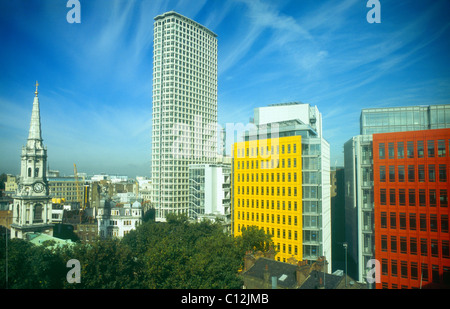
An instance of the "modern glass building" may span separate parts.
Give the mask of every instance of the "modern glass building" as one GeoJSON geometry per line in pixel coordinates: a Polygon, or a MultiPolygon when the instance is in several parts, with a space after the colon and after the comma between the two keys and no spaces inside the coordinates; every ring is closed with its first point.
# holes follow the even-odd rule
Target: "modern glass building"
{"type": "Polygon", "coordinates": [[[377,133],[398,132],[433,129],[446,128],[450,127],[450,105],[429,105],[427,106],[409,106],[401,107],[379,108],[374,108],[362,109],[360,120],[360,134],[365,135],[377,133]]]}
{"type": "Polygon", "coordinates": [[[349,275],[360,281],[366,281],[367,264],[370,259],[375,259],[375,252],[374,191],[373,134],[382,133],[415,131],[445,128],[450,128],[450,105],[424,105],[422,106],[414,106],[362,109],[360,119],[360,131],[361,135],[353,137],[344,144],[345,188],[345,201],[346,235],[348,247],[349,275]]]}
{"type": "Polygon", "coordinates": [[[168,212],[188,214],[189,204],[189,164],[211,163],[215,161],[217,149],[217,35],[205,27],[194,21],[175,12],[168,12],[156,17],[154,23],[154,36],[152,114],[152,142],[151,175],[153,187],[151,196],[151,200],[156,210],[156,221],[164,221],[168,212]]]}
{"type": "Polygon", "coordinates": [[[256,225],[272,235],[278,251],[276,259],[287,262],[292,256],[297,260],[314,260],[325,255],[331,268],[331,228],[330,205],[330,151],[328,142],[321,135],[321,115],[315,106],[296,102],[284,104],[277,104],[255,109],[255,130],[245,132],[243,142],[234,144],[233,157],[233,232],[238,235],[243,227],[256,225]]]}
{"type": "Polygon", "coordinates": [[[375,257],[381,264],[380,283],[377,283],[377,288],[395,289],[404,288],[450,288],[450,236],[448,226],[450,211],[448,205],[450,158],[449,151],[450,129],[427,130],[373,134],[374,164],[373,163],[374,177],[375,257]]]}

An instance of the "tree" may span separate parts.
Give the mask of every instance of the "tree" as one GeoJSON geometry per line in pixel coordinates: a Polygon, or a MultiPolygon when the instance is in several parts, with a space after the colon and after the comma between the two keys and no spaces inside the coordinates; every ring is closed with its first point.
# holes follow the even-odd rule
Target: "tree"
{"type": "Polygon", "coordinates": [[[236,237],[236,244],[242,256],[244,256],[246,252],[250,250],[254,251],[258,251],[267,252],[269,249],[274,247],[274,243],[272,239],[271,235],[265,233],[265,231],[255,226],[249,226],[248,228],[244,227],[242,229],[242,234],[236,237]]]}
{"type": "Polygon", "coordinates": [[[212,288],[239,288],[243,285],[237,274],[242,260],[233,238],[225,234],[221,225],[205,221],[197,223],[189,223],[186,216],[168,215],[166,223],[147,222],[138,227],[135,231],[130,233],[123,238],[123,242],[136,254],[137,263],[141,265],[139,278],[143,278],[144,288],[177,289],[184,288],[196,289],[201,288],[205,289],[212,288]]]}

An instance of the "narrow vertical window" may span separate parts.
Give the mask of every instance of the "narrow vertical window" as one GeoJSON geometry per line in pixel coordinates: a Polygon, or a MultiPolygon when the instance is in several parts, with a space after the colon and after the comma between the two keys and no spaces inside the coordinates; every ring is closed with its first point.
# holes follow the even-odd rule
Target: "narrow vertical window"
{"type": "Polygon", "coordinates": [[[417,152],[418,158],[423,158],[424,156],[424,142],[422,141],[418,141],[417,144],[417,152]]]}
{"type": "Polygon", "coordinates": [[[435,149],[434,140],[429,140],[427,143],[428,152],[428,156],[429,158],[433,158],[435,155],[435,149]]]}
{"type": "Polygon", "coordinates": [[[445,157],[446,155],[446,149],[445,140],[438,140],[438,157],[445,157]]]}
{"type": "Polygon", "coordinates": [[[412,141],[408,141],[407,144],[407,157],[410,158],[414,158],[414,142],[412,141]]]}
{"type": "Polygon", "coordinates": [[[380,143],[379,146],[379,159],[385,159],[385,145],[384,143],[380,143]]]}
{"type": "Polygon", "coordinates": [[[402,142],[398,142],[397,145],[397,158],[399,159],[403,159],[404,157],[404,143],[402,142]]]}
{"type": "Polygon", "coordinates": [[[388,143],[388,155],[389,159],[393,159],[395,158],[395,154],[394,143],[392,142],[390,143],[388,143]]]}

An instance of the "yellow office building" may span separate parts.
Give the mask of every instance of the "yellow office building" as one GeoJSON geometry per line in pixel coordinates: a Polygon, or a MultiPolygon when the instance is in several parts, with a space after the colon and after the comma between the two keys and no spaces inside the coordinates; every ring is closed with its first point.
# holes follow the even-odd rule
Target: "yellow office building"
{"type": "Polygon", "coordinates": [[[277,251],[276,260],[285,262],[292,257],[298,260],[303,260],[302,231],[302,164],[301,153],[302,147],[300,135],[293,136],[263,139],[234,143],[233,148],[233,231],[235,236],[240,235],[243,227],[256,226],[272,236],[277,251]]]}

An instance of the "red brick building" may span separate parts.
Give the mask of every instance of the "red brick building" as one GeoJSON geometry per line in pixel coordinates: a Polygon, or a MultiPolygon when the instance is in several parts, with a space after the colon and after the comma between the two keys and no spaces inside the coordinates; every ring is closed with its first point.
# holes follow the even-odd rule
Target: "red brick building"
{"type": "Polygon", "coordinates": [[[450,260],[449,245],[450,237],[448,224],[450,212],[448,198],[450,191],[450,129],[428,130],[373,134],[374,200],[375,244],[375,257],[381,264],[381,283],[376,284],[376,288],[415,288],[450,287],[450,260]]]}

